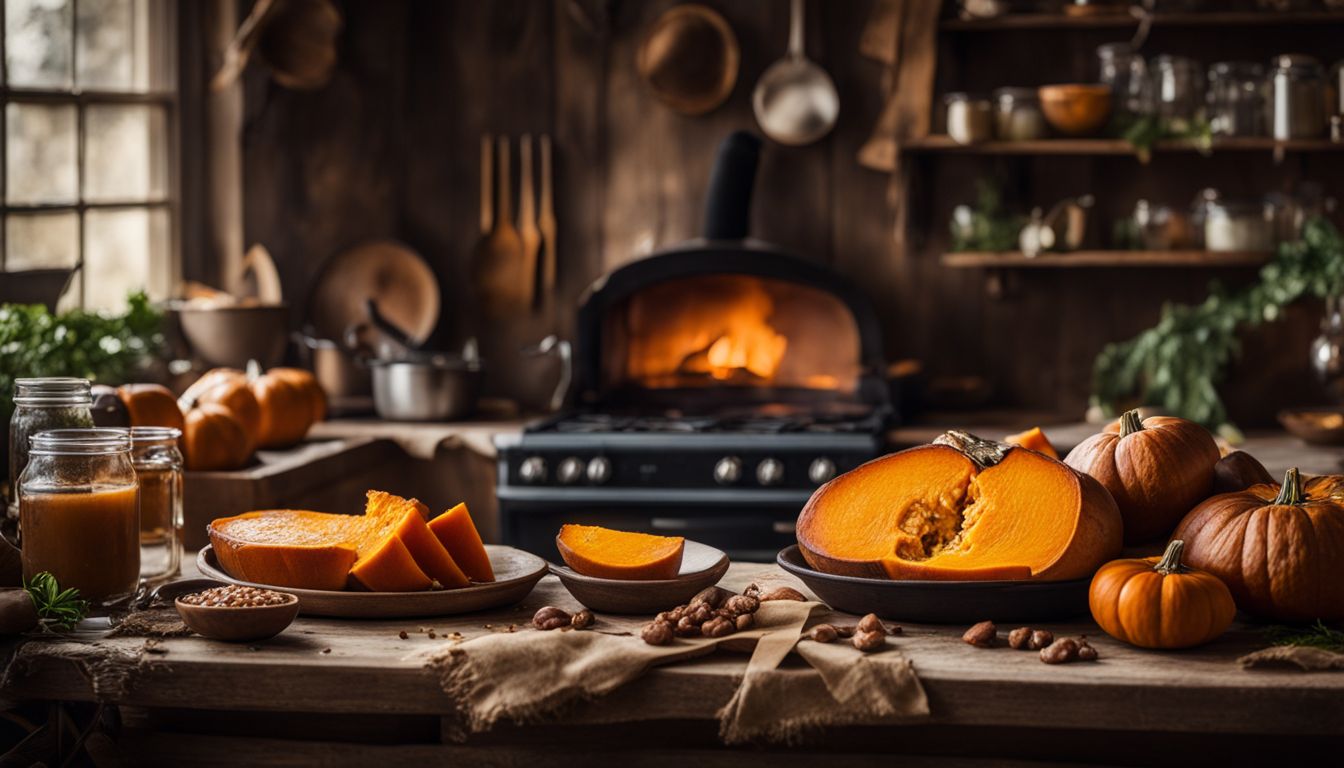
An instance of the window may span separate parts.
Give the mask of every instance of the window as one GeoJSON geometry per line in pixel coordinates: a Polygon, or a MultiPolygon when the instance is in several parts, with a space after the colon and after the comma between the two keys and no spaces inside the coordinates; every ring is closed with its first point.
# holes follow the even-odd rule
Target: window
{"type": "Polygon", "coordinates": [[[175,11],[173,0],[0,0],[3,4],[3,86],[4,131],[0,133],[0,208],[0,270],[81,266],[61,305],[119,309],[130,291],[147,290],[153,298],[166,298],[177,276],[176,170],[177,118],[175,11]]]}

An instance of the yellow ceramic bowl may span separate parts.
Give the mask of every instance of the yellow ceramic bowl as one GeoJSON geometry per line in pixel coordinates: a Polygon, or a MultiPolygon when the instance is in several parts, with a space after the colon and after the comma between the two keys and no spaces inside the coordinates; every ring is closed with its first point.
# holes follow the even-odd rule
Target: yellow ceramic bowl
{"type": "Polygon", "coordinates": [[[1059,133],[1072,137],[1080,137],[1094,134],[1104,126],[1111,112],[1111,90],[1109,86],[1093,84],[1059,84],[1039,87],[1039,97],[1046,120],[1059,133]]]}

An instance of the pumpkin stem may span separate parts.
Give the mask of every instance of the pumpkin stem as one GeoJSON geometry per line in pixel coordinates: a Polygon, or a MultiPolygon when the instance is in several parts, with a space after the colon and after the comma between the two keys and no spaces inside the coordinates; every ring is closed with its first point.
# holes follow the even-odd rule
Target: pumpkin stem
{"type": "Polygon", "coordinates": [[[1137,432],[1143,431],[1144,428],[1140,414],[1139,409],[1135,409],[1124,412],[1120,419],[1120,427],[1119,436],[1122,438],[1137,432]]]}
{"type": "Polygon", "coordinates": [[[1287,470],[1280,492],[1273,503],[1277,505],[1296,505],[1305,502],[1300,475],[1298,468],[1294,467],[1287,470]]]}
{"type": "Polygon", "coordinates": [[[949,446],[962,453],[974,462],[982,469],[987,469],[1001,462],[1007,454],[1011,446],[981,438],[961,430],[950,430],[934,440],[934,444],[949,446]]]}
{"type": "Polygon", "coordinates": [[[1181,562],[1184,546],[1184,542],[1180,540],[1172,540],[1168,545],[1160,561],[1154,566],[1154,570],[1164,575],[1170,575],[1188,570],[1181,562]]]}

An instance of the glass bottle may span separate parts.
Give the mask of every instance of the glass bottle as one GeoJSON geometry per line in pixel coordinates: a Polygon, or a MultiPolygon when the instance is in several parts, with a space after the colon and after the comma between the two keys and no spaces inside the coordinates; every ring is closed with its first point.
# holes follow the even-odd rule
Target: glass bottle
{"type": "Polygon", "coordinates": [[[18,480],[27,464],[32,437],[41,431],[64,428],[88,428],[94,426],[91,410],[91,383],[85,379],[66,377],[20,378],[15,380],[14,409],[10,422],[8,452],[9,458],[8,475],[10,494],[7,510],[6,531],[17,542],[19,538],[17,529],[19,514],[17,491],[18,480]]]}
{"type": "Polygon", "coordinates": [[[45,571],[52,573],[62,588],[76,588],[96,609],[117,606],[136,593],[140,572],[138,480],[131,462],[131,435],[127,429],[94,428],[90,429],[59,429],[42,432],[32,437],[28,463],[20,477],[17,491],[24,541],[21,560],[25,580],[45,571]]]}
{"type": "Polygon", "coordinates": [[[1270,78],[1272,137],[1279,140],[1318,138],[1325,134],[1327,125],[1325,113],[1326,90],[1323,68],[1316,59],[1306,55],[1289,54],[1276,57],[1273,61],[1273,68],[1270,78]]]}
{"type": "Polygon", "coordinates": [[[183,545],[183,459],[178,442],[182,432],[178,429],[161,427],[132,427],[131,432],[131,460],[139,484],[140,578],[149,585],[156,585],[180,574],[183,545]]]}

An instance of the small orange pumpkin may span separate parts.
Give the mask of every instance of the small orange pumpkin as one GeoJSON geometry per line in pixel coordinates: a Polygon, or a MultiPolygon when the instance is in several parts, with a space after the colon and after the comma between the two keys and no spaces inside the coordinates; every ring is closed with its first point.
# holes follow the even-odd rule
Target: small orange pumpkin
{"type": "Polygon", "coordinates": [[[281,448],[290,446],[300,441],[306,434],[313,422],[312,402],[308,393],[298,384],[288,377],[267,374],[251,377],[250,387],[260,407],[261,415],[257,435],[257,446],[264,448],[281,448]]]}
{"type": "Polygon", "coordinates": [[[251,390],[245,377],[222,374],[206,374],[197,384],[193,384],[184,394],[179,403],[184,411],[206,403],[214,403],[223,406],[232,412],[247,432],[250,441],[254,441],[260,427],[261,417],[260,405],[251,390]]]}
{"type": "Polygon", "coordinates": [[[200,403],[186,414],[181,445],[186,469],[193,471],[235,470],[245,466],[252,454],[252,442],[243,425],[230,409],[216,403],[200,403]]]}
{"type": "Polygon", "coordinates": [[[166,427],[183,429],[183,416],[178,406],[177,399],[168,388],[161,385],[144,383],[120,386],[116,392],[124,404],[128,413],[131,426],[145,426],[166,427]]]}
{"type": "Polygon", "coordinates": [[[1213,574],[1185,567],[1181,562],[1184,543],[1180,540],[1172,540],[1162,557],[1116,560],[1102,566],[1094,576],[1089,589],[1089,606],[1094,619],[1107,634],[1130,644],[1147,648],[1177,649],[1201,645],[1221,635],[1234,620],[1236,609],[1231,593],[1225,584],[1213,574]]]}
{"type": "Polygon", "coordinates": [[[309,401],[312,422],[316,423],[325,420],[327,406],[325,393],[312,373],[302,368],[271,368],[266,374],[272,376],[278,376],[288,381],[301,389],[309,401]]]}

